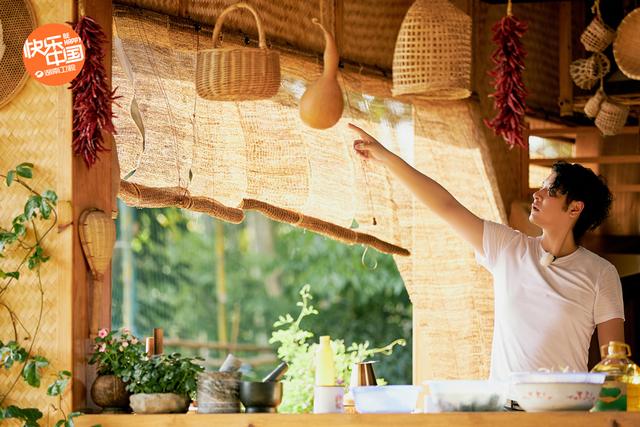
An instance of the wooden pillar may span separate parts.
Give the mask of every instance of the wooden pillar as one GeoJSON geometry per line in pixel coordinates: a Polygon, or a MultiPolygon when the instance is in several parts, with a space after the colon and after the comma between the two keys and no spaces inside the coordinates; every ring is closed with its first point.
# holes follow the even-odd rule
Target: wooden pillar
{"type": "MultiPolygon", "coordinates": [[[[72,185],[73,227],[74,238],[73,243],[73,306],[72,310],[73,352],[73,409],[79,409],[87,406],[87,397],[93,378],[92,371],[87,368],[88,352],[90,346],[89,327],[91,315],[90,309],[94,292],[93,283],[90,272],[85,260],[78,235],[78,218],[85,209],[96,208],[109,214],[116,208],[112,206],[111,184],[112,156],[111,151],[100,152],[99,160],[89,169],[81,158],[74,156],[72,160],[72,185]]],[[[111,80],[111,44],[112,22],[112,0],[79,0],[77,16],[87,15],[99,23],[106,35],[107,41],[103,47],[105,55],[104,64],[107,74],[107,79],[111,80]]],[[[100,327],[111,327],[111,273],[109,268],[105,273],[99,292],[102,303],[101,317],[99,321],[100,327]]],[[[105,141],[108,149],[115,148],[112,138],[106,136],[105,141]]]]}

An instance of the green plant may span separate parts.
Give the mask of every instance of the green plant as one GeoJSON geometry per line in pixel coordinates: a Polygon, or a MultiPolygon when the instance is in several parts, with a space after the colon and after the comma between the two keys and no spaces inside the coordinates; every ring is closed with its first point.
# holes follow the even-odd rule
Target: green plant
{"type": "Polygon", "coordinates": [[[181,356],[179,353],[171,353],[144,357],[134,364],[133,371],[130,381],[127,386],[127,390],[134,394],[141,393],[173,393],[194,398],[196,391],[196,384],[197,374],[205,369],[193,362],[197,360],[204,360],[198,357],[194,358],[181,356]]]}
{"type": "MultiPolygon", "coordinates": [[[[269,343],[279,343],[278,351],[278,357],[289,364],[289,368],[283,380],[284,386],[283,401],[279,408],[280,413],[304,413],[312,411],[312,403],[314,383],[314,362],[317,344],[307,342],[314,334],[301,328],[300,323],[307,316],[320,314],[310,303],[313,298],[310,292],[310,285],[306,285],[300,290],[301,301],[296,303],[300,308],[300,312],[295,320],[290,314],[279,317],[278,321],[274,323],[274,328],[282,328],[273,331],[269,343]]],[[[331,342],[336,370],[337,383],[347,386],[352,364],[363,361],[375,354],[390,355],[395,345],[406,345],[405,339],[398,339],[381,348],[369,348],[369,342],[359,343],[353,343],[347,347],[343,340],[338,339],[331,342]]],[[[378,378],[378,384],[385,384],[384,379],[378,378]]]]}
{"type": "Polygon", "coordinates": [[[118,331],[101,329],[94,341],[94,352],[88,364],[97,364],[97,371],[99,375],[114,375],[122,379],[125,383],[129,381],[133,373],[134,366],[146,355],[144,345],[139,339],[132,335],[126,327],[118,331]]]}
{"type": "MultiPolygon", "coordinates": [[[[0,227],[0,258],[6,260],[0,268],[0,308],[6,310],[13,328],[13,340],[6,342],[0,341],[0,369],[4,369],[15,376],[8,389],[0,395],[0,420],[11,419],[21,420],[26,427],[39,426],[38,421],[44,416],[38,408],[23,408],[13,405],[1,407],[20,379],[32,387],[40,388],[43,372],[49,366],[49,362],[44,356],[33,354],[33,349],[41,328],[44,302],[44,289],[41,272],[41,267],[50,260],[43,248],[43,242],[57,224],[57,194],[51,190],[47,190],[42,193],[35,191],[27,182],[33,175],[34,164],[22,163],[1,175],[7,187],[17,184],[27,191],[28,195],[22,211],[14,217],[9,228],[0,227]],[[26,327],[19,314],[11,306],[6,296],[8,291],[24,276],[22,271],[25,266],[35,275],[39,299],[36,302],[39,306],[35,327],[31,331],[26,327]],[[13,260],[16,255],[19,260],[18,264],[9,269],[5,269],[5,265],[13,260]],[[13,253],[14,257],[4,257],[9,252],[13,253]],[[25,346],[21,345],[24,340],[25,346]]],[[[55,381],[47,388],[47,396],[58,398],[58,406],[50,405],[55,412],[60,411],[63,417],[55,423],[56,427],[74,427],[73,419],[81,414],[76,412],[66,414],[62,408],[62,396],[71,376],[68,371],[59,371],[55,376],[55,381]]]]}

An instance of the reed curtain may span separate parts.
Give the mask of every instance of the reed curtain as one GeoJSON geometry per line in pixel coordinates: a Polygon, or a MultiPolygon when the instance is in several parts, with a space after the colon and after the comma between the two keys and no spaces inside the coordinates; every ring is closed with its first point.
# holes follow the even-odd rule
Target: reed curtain
{"type": "MultiPolygon", "coordinates": [[[[281,51],[282,86],[273,99],[248,102],[217,102],[196,98],[193,80],[196,50],[211,47],[210,31],[195,31],[192,23],[149,11],[119,6],[115,10],[113,85],[118,87],[119,99],[117,144],[121,170],[120,198],[134,206],[175,206],[204,212],[231,222],[242,222],[244,209],[257,209],[269,217],[303,227],[348,243],[366,244],[393,254],[414,306],[414,383],[431,378],[482,378],[488,374],[493,316],[491,277],[474,262],[472,249],[403,188],[384,167],[357,159],[351,147],[354,135],[347,127],[349,120],[363,127],[411,164],[439,181],[470,209],[485,219],[502,221],[506,219],[490,158],[478,102],[473,100],[409,104],[391,99],[390,79],[374,78],[355,71],[341,70],[339,79],[345,94],[345,111],[339,123],[328,131],[309,130],[298,118],[298,103],[307,83],[315,80],[322,71],[317,56],[281,51]]],[[[225,33],[225,43],[237,41],[225,33]]]]}

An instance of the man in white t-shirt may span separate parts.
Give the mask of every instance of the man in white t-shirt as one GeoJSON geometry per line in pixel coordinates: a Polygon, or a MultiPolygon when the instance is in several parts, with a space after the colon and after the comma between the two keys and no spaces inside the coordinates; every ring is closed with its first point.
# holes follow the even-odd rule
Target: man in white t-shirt
{"type": "Polygon", "coordinates": [[[495,314],[490,377],[497,380],[507,380],[511,372],[569,368],[574,371],[586,371],[590,339],[597,326],[598,342],[624,341],[624,313],[620,280],[614,265],[578,244],[586,231],[596,228],[608,215],[612,199],[611,194],[603,179],[580,165],[561,162],[555,164],[550,175],[534,195],[529,220],[543,230],[541,237],[530,237],[507,226],[480,219],[464,207],[441,185],[413,168],[357,126],[349,124],[360,136],[354,142],[354,149],[363,158],[381,162],[421,201],[446,222],[475,249],[477,260],[494,275],[495,314]]]}

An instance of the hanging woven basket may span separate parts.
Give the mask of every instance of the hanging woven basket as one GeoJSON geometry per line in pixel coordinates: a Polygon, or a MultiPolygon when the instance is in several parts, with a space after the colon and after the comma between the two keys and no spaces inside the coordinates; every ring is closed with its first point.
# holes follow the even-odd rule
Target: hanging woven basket
{"type": "Polygon", "coordinates": [[[628,106],[616,103],[605,99],[600,105],[600,109],[595,118],[595,126],[606,136],[610,136],[618,134],[625,124],[629,113],[630,108],[628,106]]]}
{"type": "Polygon", "coordinates": [[[603,77],[610,71],[610,62],[606,56],[600,53],[594,53],[591,57],[584,59],[579,59],[571,63],[570,68],[570,74],[575,85],[583,89],[590,89],[603,77]]]}
{"type": "Polygon", "coordinates": [[[636,8],[623,19],[618,28],[617,35],[613,45],[613,52],[615,60],[620,70],[628,77],[632,79],[640,80],[640,8],[636,8]]]}
{"type": "Polygon", "coordinates": [[[96,209],[87,209],[80,214],[78,231],[80,240],[84,254],[93,276],[95,279],[100,280],[109,266],[116,237],[115,224],[110,215],[105,214],[103,211],[96,209]]]}
{"type": "Polygon", "coordinates": [[[599,16],[596,16],[586,28],[581,35],[580,40],[587,51],[594,52],[602,52],[613,40],[615,36],[615,31],[605,24],[599,16]]]}
{"type": "Polygon", "coordinates": [[[446,0],[417,0],[409,9],[402,23],[396,42],[393,61],[393,85],[392,92],[393,96],[410,94],[430,99],[462,99],[470,96],[471,56],[471,37],[472,23],[470,17],[446,0]]]}
{"type": "Polygon", "coordinates": [[[585,104],[584,111],[587,117],[592,118],[596,117],[600,109],[602,103],[606,96],[603,90],[599,89],[585,104]]]}
{"type": "Polygon", "coordinates": [[[198,52],[195,81],[197,93],[200,97],[211,100],[226,101],[241,101],[263,99],[272,97],[277,93],[280,87],[280,72],[279,53],[268,48],[266,43],[265,36],[261,21],[255,9],[245,3],[237,3],[225,9],[217,19],[213,33],[214,48],[198,52]],[[242,8],[249,10],[253,15],[256,21],[259,37],[259,48],[239,47],[222,47],[219,38],[223,23],[228,13],[242,8]]]}

